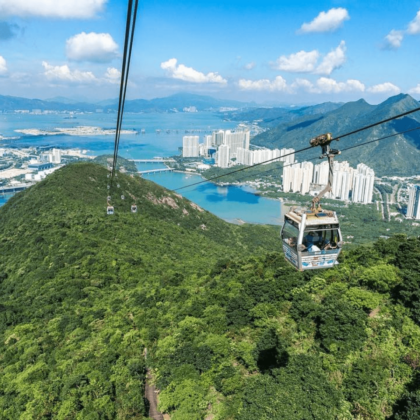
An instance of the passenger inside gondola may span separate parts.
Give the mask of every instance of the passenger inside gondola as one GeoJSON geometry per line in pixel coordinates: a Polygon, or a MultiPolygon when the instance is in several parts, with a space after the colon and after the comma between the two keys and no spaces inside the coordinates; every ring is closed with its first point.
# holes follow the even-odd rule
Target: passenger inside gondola
{"type": "Polygon", "coordinates": [[[337,229],[316,230],[312,230],[305,232],[303,240],[303,244],[309,252],[314,252],[323,250],[334,249],[337,247],[338,233],[337,229]]]}

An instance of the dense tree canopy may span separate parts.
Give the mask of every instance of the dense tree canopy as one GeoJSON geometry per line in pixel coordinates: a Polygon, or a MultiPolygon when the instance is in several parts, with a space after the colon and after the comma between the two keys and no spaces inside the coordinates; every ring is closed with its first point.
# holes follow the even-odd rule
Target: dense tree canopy
{"type": "Polygon", "coordinates": [[[230,225],[175,194],[141,179],[119,174],[118,184],[108,193],[106,169],[87,163],[67,166],[34,187],[12,198],[0,211],[0,419],[146,419],[148,407],[143,398],[147,368],[159,390],[159,407],[174,420],[195,419],[278,419],[292,420],[313,419],[420,419],[420,338],[419,273],[420,240],[399,235],[362,249],[344,250],[340,265],[331,270],[299,273],[283,259],[277,229],[271,227],[230,225]],[[116,215],[105,216],[106,196],[111,193],[116,215]],[[137,215],[129,211],[133,201],[139,206],[137,215]],[[130,200],[113,199],[123,195],[130,200]]]}

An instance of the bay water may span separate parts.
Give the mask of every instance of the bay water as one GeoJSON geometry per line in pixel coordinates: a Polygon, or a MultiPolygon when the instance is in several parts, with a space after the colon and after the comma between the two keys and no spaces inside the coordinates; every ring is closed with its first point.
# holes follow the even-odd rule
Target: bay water
{"type": "MultiPolygon", "coordinates": [[[[201,112],[197,113],[165,113],[125,114],[123,128],[138,131],[144,130],[145,134],[121,135],[119,155],[128,159],[150,159],[156,157],[167,157],[179,154],[179,147],[182,147],[182,138],[188,131],[188,135],[199,135],[202,143],[202,136],[216,129],[232,129],[236,127],[237,122],[225,121],[217,114],[210,112],[201,112]]],[[[115,127],[116,114],[91,113],[93,114],[77,114],[76,118],[70,119],[61,114],[0,114],[0,135],[8,137],[19,137],[0,142],[0,147],[14,147],[45,146],[61,148],[78,148],[87,151],[88,155],[94,156],[113,153],[114,136],[71,136],[67,135],[39,136],[23,135],[14,131],[20,129],[36,129],[52,131],[56,128],[84,126],[93,126],[108,129],[115,127]]],[[[280,202],[258,196],[251,188],[237,186],[218,186],[212,183],[207,182],[197,186],[183,189],[178,192],[201,207],[230,222],[237,223],[243,222],[270,224],[281,224],[280,202]]],[[[174,190],[204,180],[199,175],[171,172],[155,174],[144,174],[143,177],[169,189],[174,190]]],[[[139,171],[162,168],[163,163],[143,164],[137,164],[139,171]]],[[[0,206],[6,202],[9,196],[0,196],[0,206]]]]}

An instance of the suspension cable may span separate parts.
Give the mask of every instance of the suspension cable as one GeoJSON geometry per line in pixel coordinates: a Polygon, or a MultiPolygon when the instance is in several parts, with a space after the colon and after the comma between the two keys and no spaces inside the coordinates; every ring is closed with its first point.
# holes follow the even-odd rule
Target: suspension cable
{"type": "MultiPolygon", "coordinates": [[[[202,181],[197,182],[177,188],[171,191],[177,191],[209,182],[213,181],[238,172],[246,171],[255,167],[279,160],[279,156],[274,158],[243,168],[228,172],[224,174],[215,176],[202,181]]],[[[394,120],[398,118],[404,117],[415,112],[420,111],[420,106],[411,110],[377,122],[360,128],[356,130],[341,135],[333,138],[333,140],[337,140],[344,137],[347,137],[353,134],[360,133],[360,132],[394,120]]],[[[420,129],[420,127],[416,127],[418,128],[411,129],[374,140],[344,149],[342,151],[353,149],[360,146],[382,140],[412,131],[420,129]]],[[[312,149],[312,146],[310,146],[282,156],[280,157],[283,158],[291,155],[296,154],[312,149]]],[[[286,165],[282,167],[290,166],[291,165],[286,165]]]]}
{"type": "Polygon", "coordinates": [[[133,4],[133,0],[129,0],[128,3],[126,27],[124,48],[122,66],[119,99],[118,109],[116,130],[114,144],[114,150],[111,174],[111,185],[117,169],[117,163],[118,153],[121,131],[124,110],[129,73],[132,51],[138,6],[138,0],[134,0],[134,7],[133,4]]]}
{"type": "MultiPolygon", "coordinates": [[[[209,182],[235,173],[244,171],[252,168],[258,166],[269,163],[274,161],[278,161],[280,158],[278,157],[250,166],[233,171],[201,181],[184,186],[173,190],[176,191],[209,182]]],[[[401,135],[418,130],[420,130],[420,126],[413,128],[400,132],[389,135],[376,139],[346,148],[341,149],[342,152],[366,145],[372,143],[382,141],[396,136],[401,135]]],[[[312,149],[312,146],[292,153],[290,153],[281,157],[282,158],[292,155],[294,153],[296,154],[309,149],[312,149]]],[[[283,166],[283,168],[295,165],[295,163],[291,163],[283,166]]],[[[308,159],[308,161],[319,159],[319,156],[308,159]]],[[[346,136],[350,134],[348,134],[339,137],[341,138],[346,136]]],[[[396,116],[391,119],[397,118],[400,116],[396,116]]],[[[242,179],[246,177],[246,174],[245,176],[238,179],[242,179]]],[[[361,129],[352,133],[361,131],[361,129]]],[[[376,122],[373,126],[378,125],[376,122]]],[[[420,111],[420,108],[416,109],[420,111]]],[[[414,110],[409,112],[415,112],[414,110]]],[[[366,128],[372,128],[370,126],[366,128]]],[[[384,121],[388,122],[389,120],[384,121]]],[[[403,114],[406,115],[406,113],[403,114]]]]}

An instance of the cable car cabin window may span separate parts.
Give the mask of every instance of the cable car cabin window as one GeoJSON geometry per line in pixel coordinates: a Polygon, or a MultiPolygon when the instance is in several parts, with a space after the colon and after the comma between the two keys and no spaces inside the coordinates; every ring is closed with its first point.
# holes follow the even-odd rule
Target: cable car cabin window
{"type": "Polygon", "coordinates": [[[299,231],[297,227],[293,226],[290,222],[286,221],[283,228],[282,233],[282,240],[295,250],[297,249],[297,244],[299,233],[299,231]]]}
{"type": "Polygon", "coordinates": [[[303,241],[303,245],[306,247],[305,251],[314,252],[323,250],[336,249],[340,240],[340,236],[338,228],[330,225],[327,229],[327,226],[323,226],[319,228],[313,227],[307,228],[304,233],[303,241]]]}

